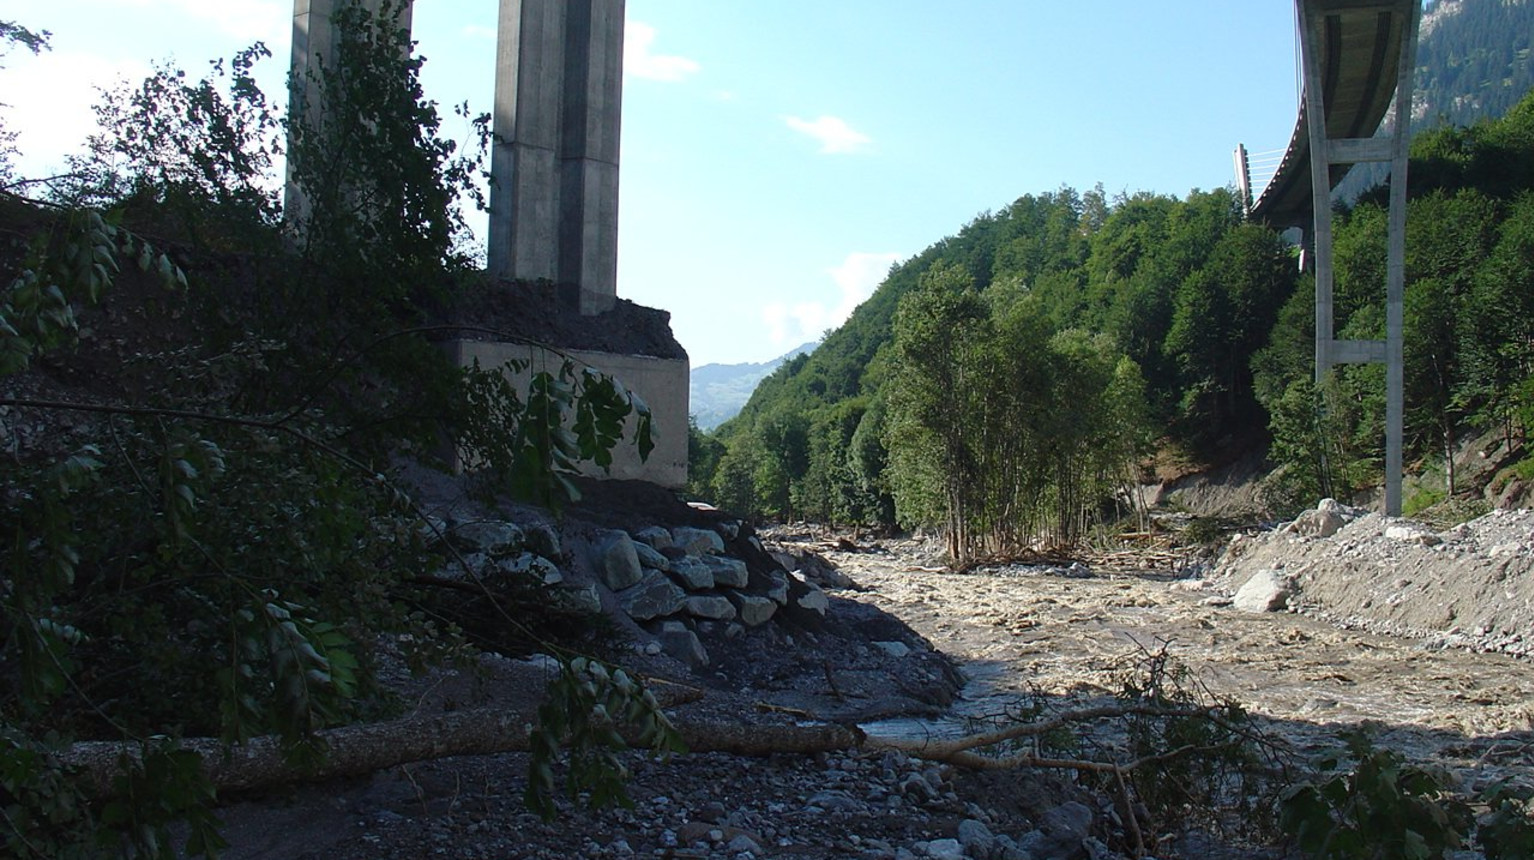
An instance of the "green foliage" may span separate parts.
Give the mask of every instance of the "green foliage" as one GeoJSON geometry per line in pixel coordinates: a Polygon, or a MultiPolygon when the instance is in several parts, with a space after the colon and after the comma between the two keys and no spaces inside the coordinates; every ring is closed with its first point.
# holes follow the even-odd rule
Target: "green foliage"
{"type": "MultiPolygon", "coordinates": [[[[22,241],[0,249],[0,399],[6,422],[48,430],[16,436],[0,491],[1,563],[13,573],[0,593],[0,829],[6,856],[92,856],[103,847],[141,856],[213,855],[220,846],[200,760],[163,738],[213,734],[231,744],[275,734],[292,762],[301,766],[324,754],[317,730],[388,712],[391,704],[374,679],[374,644],[391,633],[437,653],[452,649],[459,633],[412,580],[442,563],[409,500],[393,487],[383,464],[399,456],[427,457],[446,442],[483,460],[486,484],[552,505],[573,496],[568,476],[585,463],[609,467],[612,447],[631,437],[644,458],[652,449],[650,410],[617,381],[560,357],[518,387],[501,372],[454,368],[415,322],[435,307],[425,300],[464,278],[452,202],[474,168],[435,136],[435,111],[422,97],[402,30],[352,8],[338,18],[351,34],[316,84],[349,108],[341,128],[300,130],[294,180],[305,192],[304,243],[295,253],[281,238],[269,172],[278,125],[249,74],[265,49],[250,49],[196,85],[174,70],[160,69],[141,87],[111,95],[99,113],[104,127],[77,183],[48,205],[6,197],[24,211],[22,241]],[[83,737],[133,746],[108,797],[82,787],[51,753],[83,737]],[[190,280],[161,246],[198,263],[190,280]],[[167,835],[177,821],[186,844],[173,847],[167,835]],[[57,401],[25,395],[56,390],[57,401]]],[[[618,693],[601,693],[667,743],[664,719],[632,680],[618,693]]],[[[607,758],[586,756],[579,777],[587,786],[616,778],[607,758]]],[[[554,715],[581,745],[597,738],[577,716],[554,715]]],[[[27,42],[28,32],[1,21],[0,40],[27,42]]]]}
{"type": "MultiPolygon", "coordinates": [[[[341,5],[331,20],[338,39],[332,56],[321,52],[305,80],[293,80],[288,158],[294,210],[285,214],[301,237],[304,259],[346,281],[376,273],[386,278],[367,285],[386,301],[430,298],[444,271],[468,262],[455,246],[468,231],[457,200],[462,193],[478,198],[479,158],[459,155],[457,143],[437,136],[442,123],[434,102],[425,99],[419,77],[425,59],[413,53],[408,30],[401,21],[402,3],[386,0],[371,14],[360,2],[341,5]]],[[[475,118],[483,143],[488,140],[488,116],[475,118]]]]}
{"type": "Polygon", "coordinates": [[[1450,777],[1440,770],[1409,764],[1397,752],[1374,747],[1366,731],[1355,731],[1346,736],[1346,749],[1326,755],[1319,764],[1323,776],[1318,781],[1295,784],[1285,791],[1280,802],[1280,824],[1308,856],[1316,858],[1369,858],[1373,860],[1430,860],[1462,845],[1474,821],[1468,805],[1450,794],[1450,777]]]}
{"type": "Polygon", "coordinates": [[[1148,446],[1145,382],[1133,361],[1117,353],[1110,338],[1073,329],[1053,333],[1033,295],[996,283],[984,298],[972,291],[967,275],[955,267],[936,267],[923,276],[919,288],[902,299],[896,322],[886,439],[897,513],[905,523],[942,524],[951,557],[959,563],[1025,551],[1040,537],[1065,545],[1079,540],[1098,511],[1112,503],[1148,446]]]}
{"type": "Polygon", "coordinates": [[[636,744],[662,755],[686,752],[686,746],[652,694],[621,669],[615,669],[599,662],[579,657],[561,664],[559,676],[549,684],[547,700],[539,707],[537,727],[530,727],[530,750],[526,806],[549,821],[557,815],[555,767],[562,748],[568,748],[567,790],[572,799],[588,792],[591,806],[633,805],[623,786],[627,771],[618,754],[629,747],[620,730],[631,726],[636,744]]]}
{"type": "Polygon", "coordinates": [[[27,370],[36,355],[74,343],[80,330],[75,311],[76,303],[96,304],[119,273],[119,258],[133,259],[140,271],[154,274],[168,290],[186,288],[185,274],[149,242],[110,222],[103,213],[93,210],[67,210],[52,230],[35,236],[16,273],[0,290],[0,377],[27,370]]]}
{"type": "Polygon", "coordinates": [[[99,821],[103,847],[114,847],[112,834],[122,834],[121,840],[134,856],[165,860],[176,860],[184,855],[215,857],[227,844],[218,832],[219,820],[209,811],[217,796],[202,772],[202,756],[180,748],[170,739],[156,738],[144,743],[136,756],[125,753],[119,759],[119,772],[114,781],[113,799],[103,805],[99,821]],[[186,837],[181,850],[176,849],[172,836],[172,825],[185,826],[186,837]]]}
{"type": "Polygon", "coordinates": [[[1217,809],[1235,806],[1244,825],[1258,831],[1268,825],[1263,798],[1271,790],[1272,752],[1252,726],[1245,711],[1238,703],[1213,696],[1188,666],[1171,657],[1165,646],[1142,652],[1136,661],[1120,673],[1118,700],[1132,707],[1124,719],[1129,752],[1132,758],[1148,763],[1127,773],[1136,797],[1147,807],[1155,827],[1182,826],[1217,809]]]}
{"type": "Polygon", "coordinates": [[[1490,811],[1478,821],[1477,842],[1485,853],[1487,860],[1531,860],[1534,856],[1534,790],[1499,782],[1483,792],[1481,799],[1490,806],[1490,811]]]}
{"type": "Polygon", "coordinates": [[[1268,456],[1283,467],[1262,488],[1268,503],[1281,514],[1288,515],[1313,506],[1322,498],[1348,499],[1367,479],[1369,466],[1355,446],[1353,429],[1358,423],[1356,402],[1343,395],[1337,376],[1333,373],[1320,388],[1304,378],[1290,384],[1278,401],[1269,403],[1271,442],[1268,456]]]}
{"type": "Polygon", "coordinates": [[[249,241],[254,232],[276,225],[279,202],[267,179],[282,149],[279,138],[283,125],[252,76],[256,63],[271,56],[265,45],[258,43],[234,55],[227,68],[222,60],[212,62],[207,76],[192,84],[182,70],[161,66],[135,88],[121,83],[95,109],[100,131],[90,139],[90,157],[75,160],[76,185],[63,194],[79,205],[106,205],[128,198],[139,208],[152,204],[159,218],[173,217],[185,236],[197,245],[225,248],[233,241],[249,241]]]}
{"type": "Polygon", "coordinates": [[[462,372],[463,420],[457,424],[456,446],[475,469],[518,498],[554,509],[581,497],[572,479],[585,461],[610,470],[613,448],[623,440],[626,420],[634,419],[633,439],[641,458],[647,458],[654,447],[651,411],[641,398],[626,389],[618,380],[562,357],[557,370],[532,373],[528,362],[511,362],[504,372],[483,370],[477,362],[462,372]],[[527,374],[525,392],[512,379],[527,374]]]}

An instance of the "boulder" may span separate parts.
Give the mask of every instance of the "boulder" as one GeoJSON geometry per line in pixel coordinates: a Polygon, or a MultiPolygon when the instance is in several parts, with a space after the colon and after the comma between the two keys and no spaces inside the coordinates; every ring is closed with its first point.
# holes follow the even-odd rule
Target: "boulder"
{"type": "Polygon", "coordinates": [[[767,575],[768,582],[764,595],[779,605],[786,605],[789,600],[789,592],[788,575],[780,571],[774,571],[767,575]]]}
{"type": "Polygon", "coordinates": [[[1436,534],[1424,527],[1415,524],[1405,523],[1398,523],[1386,527],[1384,531],[1384,537],[1391,540],[1425,546],[1432,546],[1442,543],[1442,539],[1436,534]]]}
{"type": "Polygon", "coordinates": [[[683,623],[676,621],[668,621],[663,624],[657,636],[663,649],[671,656],[695,668],[709,665],[709,656],[696,634],[683,623]]]}
{"type": "Polygon", "coordinates": [[[674,545],[671,532],[662,526],[650,526],[633,533],[633,538],[638,541],[658,551],[664,550],[674,545]]]}
{"type": "Polygon", "coordinates": [[[829,599],[819,587],[808,583],[808,590],[797,598],[796,603],[800,608],[817,614],[823,617],[829,608],[829,599]]]}
{"type": "Polygon", "coordinates": [[[497,563],[498,569],[509,575],[530,577],[545,585],[554,585],[563,581],[563,575],[555,563],[539,555],[529,552],[522,552],[514,558],[503,559],[497,563]]]}
{"type": "Polygon", "coordinates": [[[634,540],[634,549],[642,567],[665,571],[671,570],[672,561],[652,546],[640,540],[634,540]]]}
{"type": "Polygon", "coordinates": [[[1306,511],[1300,514],[1289,527],[1291,531],[1302,536],[1324,538],[1331,537],[1352,519],[1356,518],[1357,513],[1330,498],[1321,500],[1316,509],[1306,511]]]}
{"type": "Polygon", "coordinates": [[[651,571],[639,583],[617,593],[619,604],[630,617],[638,621],[645,621],[673,614],[681,610],[685,604],[686,593],[661,572],[651,571]]]}
{"type": "Polygon", "coordinates": [[[925,855],[932,860],[965,860],[966,856],[965,847],[956,839],[949,838],[934,840],[928,843],[925,855]]]}
{"type": "Polygon", "coordinates": [[[594,615],[602,613],[602,600],[595,584],[573,585],[566,583],[558,587],[554,592],[556,601],[572,611],[584,614],[594,615]]]}
{"type": "Polygon", "coordinates": [[[597,536],[592,549],[591,562],[600,580],[612,590],[618,591],[631,587],[640,581],[644,575],[634,543],[628,534],[622,531],[608,531],[597,536]]]}
{"type": "Polygon", "coordinates": [[[966,819],[959,824],[957,832],[958,842],[962,845],[969,857],[978,858],[988,858],[997,848],[997,838],[984,823],[975,819],[966,819]]]}
{"type": "Polygon", "coordinates": [[[669,569],[674,578],[684,587],[692,591],[700,591],[713,589],[716,584],[714,573],[711,567],[701,559],[695,557],[685,556],[670,563],[669,569]]]}
{"type": "Polygon", "coordinates": [[[1284,610],[1293,591],[1293,585],[1291,580],[1278,572],[1270,569],[1263,569],[1254,574],[1235,594],[1231,605],[1242,611],[1259,613],[1284,610]]]}
{"type": "Polygon", "coordinates": [[[731,600],[722,595],[688,595],[684,601],[684,608],[687,614],[693,617],[714,620],[726,621],[734,619],[738,613],[736,607],[731,600]]]}
{"type": "Polygon", "coordinates": [[[730,592],[727,597],[738,613],[740,621],[748,627],[755,627],[764,624],[772,618],[778,608],[778,604],[768,598],[751,595],[738,592],[730,592]]]}
{"type": "Polygon", "coordinates": [[[687,527],[676,527],[671,532],[674,545],[684,550],[687,554],[699,556],[724,552],[724,543],[722,538],[716,531],[687,527]]]}
{"type": "Polygon", "coordinates": [[[482,552],[494,557],[509,555],[521,549],[524,543],[525,537],[523,530],[515,523],[485,520],[463,523],[454,528],[451,533],[452,537],[458,545],[466,549],[482,552]]]}
{"type": "Polygon", "coordinates": [[[536,523],[524,528],[525,536],[524,548],[548,559],[559,559],[563,553],[560,537],[558,532],[554,526],[544,523],[536,523]]]}
{"type": "Polygon", "coordinates": [[[911,648],[904,643],[897,641],[876,641],[871,644],[892,658],[899,659],[908,656],[911,652],[911,648]]]}
{"type": "Polygon", "coordinates": [[[731,586],[740,588],[747,587],[749,580],[749,573],[746,563],[739,559],[723,556],[709,555],[702,558],[712,574],[716,584],[723,586],[731,586]]]}

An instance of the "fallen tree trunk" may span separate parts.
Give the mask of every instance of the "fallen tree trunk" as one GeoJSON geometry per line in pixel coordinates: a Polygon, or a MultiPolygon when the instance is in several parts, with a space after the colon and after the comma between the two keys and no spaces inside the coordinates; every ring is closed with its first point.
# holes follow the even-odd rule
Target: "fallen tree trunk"
{"type": "MultiPolygon", "coordinates": [[[[461,755],[483,755],[528,751],[531,713],[486,709],[474,709],[426,717],[418,717],[325,730],[315,734],[326,755],[310,768],[293,765],[276,737],[264,736],[230,748],[212,738],[185,739],[179,747],[200,754],[208,780],[223,794],[370,773],[408,763],[461,755]]],[[[749,726],[733,724],[699,724],[682,721],[675,726],[690,751],[759,756],[780,753],[808,754],[857,747],[865,740],[862,732],[854,727],[829,724],[810,726],[749,726]]],[[[98,796],[112,795],[123,755],[136,761],[143,751],[138,744],[118,742],[84,742],[75,744],[60,756],[62,763],[78,771],[87,789],[98,796]]]]}

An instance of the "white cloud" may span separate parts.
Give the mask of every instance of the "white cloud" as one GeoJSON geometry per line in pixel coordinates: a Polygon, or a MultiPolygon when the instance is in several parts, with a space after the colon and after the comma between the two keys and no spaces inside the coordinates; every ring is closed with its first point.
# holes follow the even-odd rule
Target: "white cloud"
{"type": "Polygon", "coordinates": [[[625,74],[641,78],[667,82],[679,82],[701,70],[700,64],[690,58],[674,55],[664,55],[652,53],[652,47],[658,33],[653,26],[637,21],[626,21],[625,26],[623,67],[625,74]]]}
{"type": "Polygon", "coordinates": [[[784,122],[792,129],[808,136],[820,142],[821,146],[820,152],[826,154],[848,154],[858,152],[867,147],[872,141],[870,137],[854,129],[844,120],[837,117],[824,115],[812,121],[792,116],[783,117],[784,122]]]}
{"type": "Polygon", "coordinates": [[[292,24],[292,3],[281,0],[175,0],[117,0],[123,4],[142,8],[169,10],[199,20],[211,23],[227,35],[249,41],[262,40],[271,48],[286,42],[287,32],[292,24]]]}
{"type": "Polygon", "coordinates": [[[140,81],[151,72],[148,65],[138,61],[112,62],[91,54],[51,51],[34,56],[16,55],[10,58],[13,64],[0,72],[0,92],[6,105],[2,109],[6,127],[18,133],[17,146],[22,155],[17,161],[23,175],[40,176],[63,170],[65,153],[81,152],[87,136],[97,131],[96,119],[91,107],[100,100],[99,88],[110,89],[122,80],[140,81]]]}
{"type": "Polygon", "coordinates": [[[855,308],[869,297],[888,274],[890,267],[899,261],[900,254],[855,252],[848,255],[840,265],[825,270],[838,289],[839,295],[836,302],[803,302],[791,305],[783,302],[770,303],[763,308],[762,317],[774,346],[780,348],[789,348],[810,340],[817,340],[828,330],[838,327],[848,319],[855,308]]]}

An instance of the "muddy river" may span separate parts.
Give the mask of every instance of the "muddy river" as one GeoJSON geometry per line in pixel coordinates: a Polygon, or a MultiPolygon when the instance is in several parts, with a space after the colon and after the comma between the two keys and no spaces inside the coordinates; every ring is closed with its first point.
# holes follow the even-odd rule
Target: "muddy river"
{"type": "MultiPolygon", "coordinates": [[[[875,552],[825,552],[825,556],[866,590],[857,596],[898,616],[962,664],[971,681],[956,716],[998,714],[1011,703],[1042,694],[1065,706],[1099,700],[1117,690],[1124,673],[1163,648],[1213,695],[1240,702],[1275,732],[1306,750],[1335,746],[1337,730],[1367,722],[1378,724],[1378,741],[1415,759],[1449,766],[1473,789],[1499,778],[1534,779],[1534,661],[1510,656],[1446,649],[1415,640],[1341,629],[1315,617],[1289,612],[1254,614],[1232,609],[1199,582],[1174,573],[1012,566],[958,575],[922,566],[922,547],[892,542],[875,552]]],[[[961,727],[953,721],[885,727],[888,731],[954,733],[961,727]]]]}

